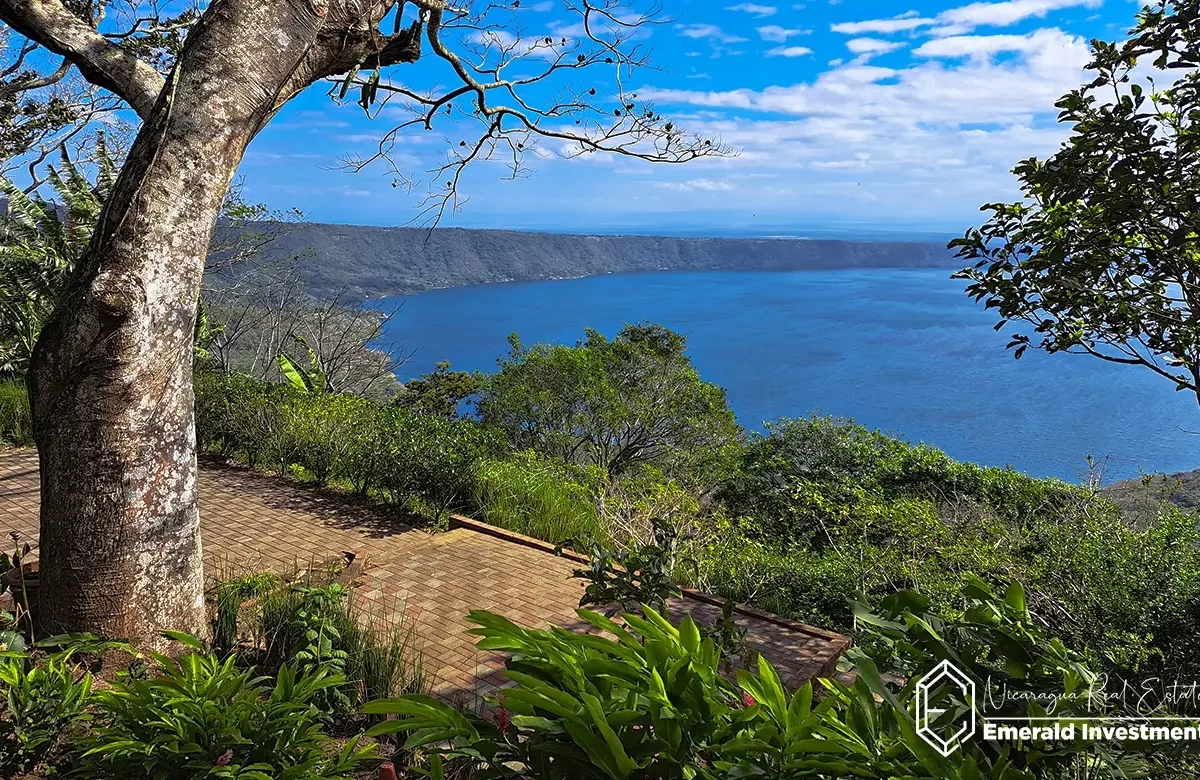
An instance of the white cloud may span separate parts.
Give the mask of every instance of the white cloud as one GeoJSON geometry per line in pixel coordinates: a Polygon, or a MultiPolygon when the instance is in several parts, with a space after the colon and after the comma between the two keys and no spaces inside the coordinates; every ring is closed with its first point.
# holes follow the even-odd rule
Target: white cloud
{"type": "Polygon", "coordinates": [[[906,45],[900,42],[895,42],[871,38],[855,38],[846,42],[847,47],[853,54],[880,54],[893,51],[906,45]]]}
{"type": "Polygon", "coordinates": [[[673,182],[655,182],[654,186],[663,189],[685,192],[694,191],[719,192],[734,190],[732,185],[724,181],[709,179],[694,179],[689,181],[673,182]]]}
{"type": "Polygon", "coordinates": [[[724,10],[742,12],[754,15],[760,18],[764,18],[772,16],[777,13],[777,8],[773,6],[767,6],[748,2],[744,2],[739,4],[728,7],[724,10]]]}
{"type": "MultiPolygon", "coordinates": [[[[843,14],[834,48],[823,50],[806,37],[804,18],[772,0],[755,0],[779,11],[774,17],[761,22],[749,13],[723,12],[709,23],[676,26],[676,44],[704,59],[748,47],[743,36],[757,40],[758,56],[773,57],[764,71],[723,71],[726,76],[702,82],[702,63],[682,56],[680,70],[647,72],[630,88],[689,130],[720,139],[741,151],[737,158],[696,160],[681,174],[648,175],[642,166],[628,166],[611,186],[624,208],[635,195],[648,212],[722,209],[728,213],[810,218],[825,214],[872,222],[882,218],[944,225],[976,219],[977,204],[1019,197],[1010,169],[1018,160],[1052,153],[1071,131],[1056,121],[1055,100],[1088,79],[1082,68],[1090,58],[1083,35],[1106,35],[1104,20],[1068,28],[1100,0],[945,0],[938,8],[893,15],[909,6],[879,2],[842,2],[834,12],[843,14]]],[[[829,13],[828,0],[808,4],[814,12],[829,13]]],[[[591,159],[596,169],[614,162],[591,159]]]]}
{"type": "Polygon", "coordinates": [[[884,19],[879,19],[835,24],[831,25],[831,31],[851,35],[856,35],[867,33],[887,34],[912,30],[920,27],[935,24],[935,19],[916,16],[912,11],[900,16],[884,19]]]}
{"type": "Polygon", "coordinates": [[[812,54],[812,50],[808,48],[800,46],[782,46],[770,49],[765,54],[769,57],[782,57],[793,58],[812,54]]]}
{"type": "Polygon", "coordinates": [[[975,49],[1019,50],[1024,56],[1002,61],[975,58],[951,67],[926,54],[928,60],[903,68],[887,68],[852,62],[821,74],[814,82],[770,87],[758,91],[744,89],[719,92],[693,92],[669,90],[639,90],[640,94],[663,103],[673,102],[712,107],[734,107],[788,115],[869,118],[891,123],[960,125],[964,123],[999,122],[1036,113],[1054,114],[1054,101],[1082,82],[1082,68],[1090,58],[1084,39],[1056,30],[1045,30],[1026,36],[991,36],[1001,40],[995,44],[976,42],[975,49]]]}
{"type": "Polygon", "coordinates": [[[1064,33],[1057,29],[1041,29],[1026,35],[954,36],[927,41],[913,51],[914,56],[933,58],[985,57],[1002,52],[1035,52],[1047,50],[1048,45],[1063,39],[1064,33]]]}
{"type": "Polygon", "coordinates": [[[959,35],[983,26],[1009,26],[1029,18],[1045,18],[1049,12],[1079,6],[1093,8],[1101,6],[1104,0],[1002,0],[998,2],[977,2],[944,11],[932,18],[922,17],[914,11],[889,18],[831,24],[831,31],[852,35],[867,33],[888,34],[914,30],[927,27],[932,28],[929,32],[936,35],[959,35]]]}
{"type": "Polygon", "coordinates": [[[921,58],[904,67],[880,67],[864,63],[861,58],[834,67],[811,81],[756,89],[710,91],[639,89],[639,94],[669,111],[672,105],[726,110],[726,117],[690,119],[688,128],[718,137],[743,151],[738,158],[694,163],[722,173],[708,178],[724,182],[730,175],[758,171],[802,171],[784,176],[772,202],[784,202],[794,209],[823,209],[835,201],[852,210],[868,189],[886,212],[924,215],[966,212],[965,206],[1013,196],[1010,168],[1019,159],[1053,152],[1069,131],[1054,121],[1056,99],[1082,82],[1089,55],[1084,39],[1056,30],[1043,30],[1027,35],[975,36],[927,42],[921,58]],[[996,57],[1001,51],[1015,56],[996,57]]]}
{"type": "Polygon", "coordinates": [[[743,42],[748,39],[725,32],[722,28],[712,24],[685,24],[676,26],[679,34],[692,39],[709,39],[724,43],[732,43],[743,42]]]}
{"type": "Polygon", "coordinates": [[[1044,18],[1051,11],[1080,6],[1091,8],[1099,7],[1104,0],[1006,0],[1002,2],[977,2],[958,8],[948,10],[938,15],[939,22],[971,28],[982,26],[1008,26],[1028,18],[1044,18]]]}
{"type": "Polygon", "coordinates": [[[806,35],[811,34],[811,30],[803,29],[790,29],[777,25],[767,25],[756,28],[759,35],[763,40],[782,43],[787,41],[791,37],[799,35],[806,35]]]}

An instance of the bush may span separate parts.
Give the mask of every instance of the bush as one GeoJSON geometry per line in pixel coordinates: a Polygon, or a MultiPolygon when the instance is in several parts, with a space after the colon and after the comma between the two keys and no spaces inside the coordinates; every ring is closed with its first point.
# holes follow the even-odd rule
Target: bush
{"type": "Polygon", "coordinates": [[[295,393],[285,386],[269,384],[241,374],[199,373],[195,378],[197,441],[201,449],[216,449],[227,457],[242,456],[252,468],[266,462],[291,461],[284,455],[291,450],[283,436],[285,422],[283,406],[295,393]]]}
{"type": "Polygon", "coordinates": [[[746,603],[788,618],[835,630],[848,631],[854,626],[845,601],[845,594],[854,592],[859,581],[841,559],[805,550],[797,550],[783,553],[739,534],[735,529],[729,528],[724,535],[716,533],[709,537],[705,548],[697,557],[699,565],[693,579],[684,572],[680,579],[681,584],[700,588],[741,603],[746,603]]]}
{"type": "MultiPolygon", "coordinates": [[[[457,711],[428,697],[410,696],[367,704],[364,711],[396,717],[373,727],[368,734],[409,733],[405,747],[427,753],[423,773],[442,778],[446,764],[460,764],[487,778],[704,778],[758,777],[783,779],[847,777],[1021,780],[1083,776],[1083,770],[1128,777],[1153,763],[1134,746],[1080,742],[1049,747],[1035,740],[1001,745],[974,738],[946,757],[933,750],[915,730],[913,716],[918,680],[942,659],[955,658],[985,692],[980,701],[990,701],[1002,689],[1008,696],[1000,714],[1043,714],[1035,700],[1089,688],[1098,679],[1078,655],[1039,629],[1029,615],[1020,585],[1009,586],[1002,598],[978,580],[961,591],[962,617],[946,621],[930,611],[929,599],[910,591],[893,596],[874,611],[858,604],[857,615],[874,633],[869,649],[855,650],[853,684],[821,679],[824,696],[817,702],[811,681],[797,692],[788,691],[769,661],[757,658],[757,673],[741,668],[735,684],[719,673],[720,655],[688,617],[676,628],[648,607],[617,622],[581,609],[579,619],[609,635],[602,637],[559,630],[528,630],[490,612],[472,612],[483,647],[508,653],[509,676],[516,685],[492,700],[497,709],[491,718],[457,711]]],[[[1056,712],[1066,719],[1083,714],[1085,705],[1067,697],[1056,712]]],[[[975,703],[944,698],[936,706],[958,716],[975,703]]]]}
{"type": "Polygon", "coordinates": [[[155,654],[155,672],[147,679],[125,678],[96,694],[97,716],[102,725],[84,740],[80,764],[86,776],[157,780],[191,780],[198,777],[293,778],[335,778],[349,780],[359,765],[373,754],[373,748],[360,748],[358,739],[351,740],[341,751],[336,751],[322,730],[323,714],[312,704],[326,691],[344,686],[345,680],[322,669],[299,676],[293,666],[283,666],[272,686],[268,678],[257,678],[237,668],[234,655],[222,661],[192,638],[173,633],[170,637],[185,643],[192,651],[176,660],[155,654]]]}
{"type": "Polygon", "coordinates": [[[266,649],[265,668],[276,668],[286,663],[335,665],[345,678],[345,686],[327,695],[340,709],[372,699],[422,691],[425,686],[424,675],[412,628],[403,618],[400,610],[381,609],[377,614],[357,607],[347,591],[335,585],[319,586],[310,582],[296,585],[281,584],[258,599],[251,619],[255,623],[251,632],[266,649]]]}
{"type": "Polygon", "coordinates": [[[1020,570],[1028,586],[1032,608],[1054,631],[1078,647],[1087,650],[1094,663],[1127,676],[1142,677],[1148,675],[1181,680],[1200,677],[1200,660],[1194,651],[1200,641],[1200,536],[1195,515],[1169,507],[1143,529],[1133,529],[1122,522],[1117,509],[1092,506],[1088,512],[1066,512],[1054,522],[1047,521],[1030,528],[1020,570]]]}
{"type": "Polygon", "coordinates": [[[856,624],[841,602],[846,593],[863,592],[876,599],[909,588],[925,593],[945,616],[955,615],[955,595],[965,576],[979,576],[992,583],[1018,578],[1028,590],[1037,617],[1107,671],[1136,677],[1152,666],[1183,676],[1200,672],[1185,649],[1200,639],[1200,562],[1194,516],[1171,509],[1135,529],[1112,503],[1088,490],[1053,480],[1037,480],[1016,472],[956,462],[932,447],[909,444],[843,420],[816,418],[779,421],[747,445],[739,473],[721,493],[735,521],[710,528],[700,541],[698,585],[788,616],[848,632],[856,624]]]}
{"type": "Polygon", "coordinates": [[[367,495],[380,488],[390,462],[388,443],[388,421],[392,413],[389,408],[376,406],[356,417],[354,424],[348,434],[348,447],[343,457],[342,475],[356,494],[367,495]]]}
{"type": "Polygon", "coordinates": [[[283,408],[283,424],[288,443],[286,451],[292,454],[292,462],[304,468],[313,479],[323,485],[336,478],[348,476],[351,465],[349,454],[360,443],[353,433],[361,421],[372,421],[374,408],[367,399],[331,394],[299,394],[287,400],[283,408]]]}
{"type": "Polygon", "coordinates": [[[403,506],[415,499],[421,500],[436,514],[468,506],[481,464],[503,452],[503,444],[496,434],[472,420],[418,414],[406,409],[394,408],[382,413],[384,452],[383,472],[379,480],[380,488],[395,502],[403,506]]]}
{"type": "Polygon", "coordinates": [[[42,761],[64,732],[85,718],[85,709],[91,701],[92,676],[74,660],[72,649],[37,657],[5,649],[4,657],[0,658],[0,693],[3,697],[0,706],[0,767],[6,774],[30,769],[42,761]]]}
{"type": "Polygon", "coordinates": [[[623,609],[631,609],[639,605],[649,605],[666,615],[670,599],[680,598],[682,594],[672,572],[678,544],[678,534],[674,527],[656,521],[648,541],[631,545],[626,549],[615,553],[598,548],[593,549],[587,568],[573,570],[573,576],[588,582],[579,606],[598,605],[618,605],[623,609]]]}
{"type": "Polygon", "coordinates": [[[198,439],[205,448],[216,449],[228,456],[241,456],[252,466],[274,463],[285,474],[296,468],[321,483],[342,480],[358,493],[376,491],[402,507],[417,502],[420,509],[436,514],[467,507],[473,493],[478,469],[485,460],[498,456],[504,447],[500,437],[472,420],[425,414],[352,396],[301,393],[281,385],[271,385],[243,375],[209,374],[196,379],[198,439]]]}
{"type": "Polygon", "coordinates": [[[469,619],[480,626],[483,647],[517,655],[509,664],[510,675],[518,685],[504,690],[495,719],[458,711],[430,698],[410,696],[367,704],[364,713],[397,716],[369,729],[370,736],[412,731],[405,748],[427,750],[436,769],[449,760],[478,762],[481,777],[606,779],[618,777],[672,778],[687,777],[741,701],[735,688],[718,673],[718,658],[711,641],[701,644],[695,624],[688,617],[677,630],[647,607],[644,617],[626,616],[626,624],[646,638],[643,644],[603,615],[579,609],[580,620],[618,637],[618,641],[562,631],[528,630],[492,613],[472,612],[469,619]]]}
{"type": "Polygon", "coordinates": [[[0,380],[0,442],[20,446],[33,446],[32,417],[26,388],[23,382],[0,380]]]}
{"type": "Polygon", "coordinates": [[[915,445],[842,419],[816,416],[802,419],[783,419],[767,425],[767,435],[755,434],[744,449],[739,471],[724,487],[720,497],[733,515],[755,518],[757,531],[778,542],[812,538],[819,533],[813,513],[829,515],[827,510],[807,500],[815,494],[834,508],[850,505],[863,492],[885,499],[919,498],[941,507],[975,505],[1005,524],[1021,525],[1035,519],[1055,516],[1062,509],[1087,497],[1087,492],[1057,480],[1041,480],[1007,469],[990,468],[953,460],[937,449],[923,444],[915,445]]]}

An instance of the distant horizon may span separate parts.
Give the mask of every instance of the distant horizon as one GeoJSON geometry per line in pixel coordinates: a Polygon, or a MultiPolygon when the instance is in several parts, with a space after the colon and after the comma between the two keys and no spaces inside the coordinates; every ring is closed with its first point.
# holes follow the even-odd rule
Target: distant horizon
{"type": "Polygon", "coordinates": [[[614,224],[581,226],[470,224],[449,224],[444,222],[432,227],[415,224],[398,224],[392,225],[312,219],[303,219],[303,224],[382,229],[429,229],[490,230],[563,235],[636,236],[640,237],[784,240],[834,240],[871,242],[906,241],[925,243],[944,243],[963,234],[958,232],[920,227],[906,228],[898,226],[876,225],[871,226],[833,223],[818,224],[808,223],[712,226],[696,226],[678,223],[670,224],[614,224]]]}

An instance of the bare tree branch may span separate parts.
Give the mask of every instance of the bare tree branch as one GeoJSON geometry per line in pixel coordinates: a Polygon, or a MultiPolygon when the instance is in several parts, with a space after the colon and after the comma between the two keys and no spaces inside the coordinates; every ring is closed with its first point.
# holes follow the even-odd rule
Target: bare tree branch
{"type": "Polygon", "coordinates": [[[665,22],[656,6],[643,13],[634,13],[620,0],[564,0],[565,9],[579,18],[577,23],[563,33],[532,35],[520,26],[515,4],[489,3],[480,10],[452,7],[442,0],[414,0],[430,51],[450,69],[454,83],[448,87],[425,89],[383,78],[379,72],[353,72],[345,78],[329,79],[331,97],[342,102],[352,88],[360,94],[358,103],[371,117],[379,117],[390,103],[409,117],[384,133],[374,154],[344,158],[342,168],[355,173],[381,162],[393,177],[393,186],[413,189],[417,184],[406,164],[392,155],[405,129],[432,130],[439,121],[477,125],[473,136],[450,143],[446,161],[427,170],[429,192],[417,217],[436,223],[445,212],[461,208],[460,185],[465,168],[472,162],[503,160],[509,180],[529,174],[524,160],[528,153],[569,159],[591,154],[608,154],[653,162],[682,163],[703,157],[732,155],[733,150],[717,141],[687,133],[623,87],[624,77],[649,65],[648,55],[637,42],[647,27],[665,22]],[[574,78],[600,68],[615,74],[615,90],[602,94],[596,87],[567,82],[547,100],[536,104],[525,92],[541,90],[560,77],[574,78]]]}

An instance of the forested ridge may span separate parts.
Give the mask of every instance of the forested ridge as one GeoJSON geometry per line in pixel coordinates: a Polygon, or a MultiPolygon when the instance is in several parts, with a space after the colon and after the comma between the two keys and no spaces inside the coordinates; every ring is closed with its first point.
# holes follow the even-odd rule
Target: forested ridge
{"type": "Polygon", "coordinates": [[[576,277],[612,273],[661,270],[779,270],[892,267],[956,267],[952,253],[939,243],[925,242],[709,238],[651,236],[558,234],[484,229],[443,228],[427,229],[300,223],[283,227],[263,226],[280,233],[267,252],[278,260],[296,257],[295,267],[306,291],[317,298],[328,298],[343,292],[356,299],[406,294],[432,289],[473,284],[576,277]]]}

